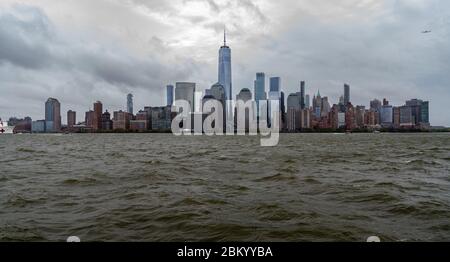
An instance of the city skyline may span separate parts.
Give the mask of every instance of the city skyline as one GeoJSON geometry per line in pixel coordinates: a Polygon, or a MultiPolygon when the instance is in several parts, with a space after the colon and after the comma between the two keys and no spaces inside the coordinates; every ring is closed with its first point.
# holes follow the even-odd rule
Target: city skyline
{"type": "MultiPolygon", "coordinates": [[[[147,105],[165,105],[165,85],[179,81],[195,82],[198,91],[203,91],[216,82],[217,70],[217,47],[221,44],[223,28],[227,24],[227,44],[233,48],[233,94],[238,94],[244,87],[254,92],[255,72],[266,72],[266,78],[281,76],[282,90],[288,95],[297,91],[301,80],[306,80],[309,97],[319,90],[330,98],[330,104],[337,103],[342,93],[342,84],[348,82],[352,88],[352,101],[354,105],[368,105],[369,100],[386,98],[396,105],[402,105],[406,99],[419,98],[430,101],[431,124],[449,126],[445,102],[450,98],[446,86],[450,81],[445,73],[448,68],[446,46],[448,38],[443,29],[444,17],[438,15],[430,22],[426,14],[440,7],[443,11],[449,4],[439,1],[399,1],[394,5],[385,0],[382,4],[366,3],[357,8],[356,18],[346,17],[345,12],[354,11],[349,0],[342,4],[325,2],[321,7],[306,3],[303,9],[296,4],[291,9],[308,15],[303,19],[314,19],[308,28],[301,23],[296,29],[301,39],[294,48],[292,38],[288,37],[288,31],[277,32],[273,21],[279,13],[273,12],[274,17],[268,17],[266,12],[271,4],[264,1],[242,1],[249,5],[232,1],[225,2],[241,11],[234,20],[230,19],[229,8],[222,2],[217,4],[221,18],[212,18],[214,1],[189,1],[166,4],[168,9],[183,10],[187,14],[191,14],[196,6],[205,11],[205,20],[217,19],[215,27],[206,29],[204,22],[191,21],[186,27],[170,30],[173,35],[165,35],[158,24],[151,23],[145,4],[137,5],[120,3],[112,4],[100,1],[93,5],[108,6],[114,10],[98,18],[103,22],[112,20],[115,8],[124,7],[124,14],[118,20],[130,17],[134,21],[148,22],[152,32],[138,41],[140,31],[124,42],[124,34],[111,29],[123,28],[114,23],[103,28],[80,22],[81,15],[74,15],[69,22],[57,15],[54,8],[43,1],[30,1],[28,5],[13,5],[14,1],[6,1],[0,4],[2,25],[0,31],[2,38],[0,57],[0,76],[3,81],[0,110],[0,117],[6,119],[11,116],[24,117],[29,115],[34,119],[42,119],[42,101],[50,97],[57,97],[62,103],[61,112],[71,109],[78,112],[83,112],[98,100],[105,102],[104,107],[112,111],[127,108],[122,95],[130,93],[135,95],[134,108],[142,108],[147,105]],[[360,28],[346,24],[353,19],[359,18],[361,14],[371,14],[362,23],[379,33],[382,25],[387,26],[389,30],[383,31],[386,38],[376,38],[371,33],[353,36],[360,28]],[[388,12],[388,17],[400,19],[397,23],[382,22],[374,24],[372,19],[383,10],[388,12]],[[424,37],[420,32],[419,23],[423,28],[433,24],[433,33],[424,37]],[[409,54],[397,53],[404,42],[400,39],[400,35],[410,41],[405,47],[409,54]],[[326,19],[324,14],[337,5],[344,7],[326,19]],[[417,21],[399,30],[396,26],[404,25],[413,15],[417,21]],[[329,35],[331,43],[327,44],[328,37],[321,36],[337,26],[339,30],[329,35]],[[113,45],[104,43],[113,38],[119,40],[113,45]],[[393,49],[382,50],[378,46],[392,45],[393,49]],[[189,34],[199,29],[203,37],[201,42],[198,34],[189,34]],[[373,51],[379,58],[359,51],[373,51]],[[328,22],[334,22],[336,26],[320,27],[328,22]],[[21,50],[22,56],[11,45],[16,44],[21,50]],[[320,42],[321,53],[313,46],[320,42]],[[345,38],[350,43],[345,46],[340,45],[345,38]],[[90,33],[100,32],[98,39],[90,33]],[[74,54],[62,52],[65,47],[74,54]],[[62,69],[56,70],[57,65],[63,64],[62,69]],[[377,44],[370,45],[370,38],[377,44]],[[397,55],[391,55],[394,48],[397,55]],[[178,41],[173,37],[178,33],[178,41]]],[[[62,14],[73,8],[80,10],[90,4],[78,2],[59,4],[62,14]]],[[[96,12],[87,12],[82,16],[89,18],[95,17],[96,12]]],[[[279,4],[273,11],[283,9],[285,5],[279,4]]],[[[152,14],[166,12],[157,8],[152,14]]],[[[279,26],[292,25],[283,20],[279,26]]],[[[185,15],[178,20],[189,19],[185,15]]],[[[65,113],[61,114],[66,124],[65,113]]]]}

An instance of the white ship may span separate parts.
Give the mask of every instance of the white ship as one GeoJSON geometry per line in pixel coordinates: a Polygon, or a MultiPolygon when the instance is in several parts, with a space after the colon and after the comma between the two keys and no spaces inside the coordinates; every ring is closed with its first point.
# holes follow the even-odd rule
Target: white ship
{"type": "Polygon", "coordinates": [[[3,134],[13,134],[14,128],[14,126],[8,126],[8,122],[2,121],[0,118],[0,135],[3,134]]]}

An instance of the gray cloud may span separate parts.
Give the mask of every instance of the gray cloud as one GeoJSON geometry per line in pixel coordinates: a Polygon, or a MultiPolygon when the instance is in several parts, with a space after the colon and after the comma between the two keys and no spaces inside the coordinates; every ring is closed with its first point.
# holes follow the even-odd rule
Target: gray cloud
{"type": "MultiPolygon", "coordinates": [[[[13,116],[18,108],[14,106],[26,99],[42,104],[48,96],[54,96],[72,104],[79,109],[81,113],[88,110],[91,102],[95,100],[94,94],[111,99],[108,93],[125,94],[129,92],[143,93],[149,97],[152,92],[161,95],[161,88],[171,79],[182,79],[188,77],[192,68],[183,66],[183,63],[189,63],[189,59],[182,60],[179,64],[174,64],[170,68],[150,55],[141,57],[130,52],[123,46],[104,42],[98,39],[80,39],[73,35],[69,36],[59,31],[41,9],[29,6],[19,5],[14,5],[10,10],[0,13],[0,74],[2,81],[2,111],[10,111],[13,116]],[[7,97],[14,97],[13,101],[7,97]]],[[[150,44],[159,45],[161,50],[163,43],[157,38],[152,38],[150,44]]],[[[112,104],[119,107],[119,97],[115,97],[112,104]]],[[[24,116],[33,112],[21,112],[24,116]]],[[[34,113],[35,118],[43,115],[34,113]]]]}

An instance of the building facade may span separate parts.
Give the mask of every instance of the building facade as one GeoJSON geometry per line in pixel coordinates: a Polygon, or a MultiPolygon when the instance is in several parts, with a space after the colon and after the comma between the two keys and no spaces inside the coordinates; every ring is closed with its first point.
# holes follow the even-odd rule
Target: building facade
{"type": "Polygon", "coordinates": [[[232,78],[231,55],[231,50],[229,46],[227,45],[226,40],[226,34],[224,31],[224,42],[223,46],[220,47],[219,54],[218,77],[218,82],[225,88],[226,100],[231,100],[233,99],[232,94],[232,78]]]}
{"type": "Polygon", "coordinates": [[[68,129],[73,128],[74,125],[76,125],[76,112],[71,110],[70,109],[67,113],[67,127],[70,128],[68,129]]]}
{"type": "Polygon", "coordinates": [[[172,85],[167,85],[166,89],[167,101],[167,106],[172,106],[174,101],[174,86],[172,85]]]}
{"type": "Polygon", "coordinates": [[[194,112],[195,108],[195,98],[196,84],[194,83],[182,82],[178,82],[177,84],[176,82],[175,97],[175,106],[177,106],[177,101],[180,100],[187,101],[189,104],[191,108],[191,112],[194,112]]]}
{"type": "Polygon", "coordinates": [[[61,106],[58,100],[54,98],[50,98],[46,101],[45,106],[45,117],[46,125],[45,123],[46,132],[59,132],[61,129],[61,106]]]}

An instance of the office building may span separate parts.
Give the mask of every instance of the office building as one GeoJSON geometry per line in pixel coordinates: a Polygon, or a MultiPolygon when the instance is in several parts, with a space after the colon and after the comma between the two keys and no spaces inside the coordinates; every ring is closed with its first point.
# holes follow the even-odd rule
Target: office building
{"type": "MultiPolygon", "coordinates": [[[[175,103],[180,100],[188,102],[190,106],[191,110],[190,112],[194,112],[195,110],[195,102],[194,104],[195,98],[196,84],[194,83],[182,82],[178,82],[177,84],[176,82],[175,97],[175,103]]],[[[177,104],[174,105],[177,106],[177,104]]]]}
{"type": "Polygon", "coordinates": [[[348,84],[344,84],[344,104],[346,107],[349,102],[350,104],[350,86],[348,84]]]}
{"type": "Polygon", "coordinates": [[[301,109],[305,109],[306,107],[306,102],[305,85],[305,81],[301,81],[300,86],[300,103],[301,109]]]}
{"type": "Polygon", "coordinates": [[[132,114],[128,112],[124,112],[121,110],[119,111],[115,111],[113,114],[113,129],[116,130],[120,130],[125,131],[129,130],[130,124],[130,120],[132,120],[132,114]]]}
{"type": "Polygon", "coordinates": [[[288,97],[287,102],[287,112],[286,129],[291,132],[293,132],[299,129],[300,129],[301,123],[301,95],[300,97],[298,93],[294,94],[290,94],[288,97]]]}
{"type": "Polygon", "coordinates": [[[101,102],[99,101],[98,101],[94,103],[94,109],[92,119],[92,127],[94,131],[97,131],[101,129],[102,125],[101,118],[102,120],[103,107],[101,102]]]}
{"type": "Polygon", "coordinates": [[[174,86],[172,85],[168,85],[166,88],[167,102],[167,106],[172,106],[174,101],[174,86]]]}
{"type": "Polygon", "coordinates": [[[76,112],[71,110],[70,109],[67,113],[67,127],[70,128],[68,129],[73,128],[74,125],[76,125],[76,112]]]}
{"type": "Polygon", "coordinates": [[[134,114],[133,107],[133,96],[132,94],[128,94],[127,97],[127,112],[132,115],[134,114]]]}
{"type": "Polygon", "coordinates": [[[271,77],[270,80],[270,92],[280,92],[281,90],[281,78],[279,77],[271,77]]]}
{"type": "Polygon", "coordinates": [[[54,98],[50,98],[46,101],[45,106],[45,119],[46,125],[45,123],[46,132],[59,132],[61,129],[61,114],[60,110],[61,106],[58,100],[54,98]]]}
{"type": "Polygon", "coordinates": [[[36,121],[32,121],[32,125],[31,129],[32,133],[42,133],[46,132],[46,121],[44,120],[38,120],[36,121]]]}
{"type": "Polygon", "coordinates": [[[224,87],[226,96],[226,100],[231,100],[233,99],[232,94],[232,78],[231,55],[231,50],[229,46],[227,45],[226,40],[226,33],[224,30],[224,43],[222,47],[220,47],[219,54],[219,59],[218,82],[224,87]]]}
{"type": "Polygon", "coordinates": [[[109,131],[113,129],[113,122],[112,122],[110,113],[109,113],[107,109],[106,112],[103,113],[101,117],[101,129],[107,131],[109,131]]]}

